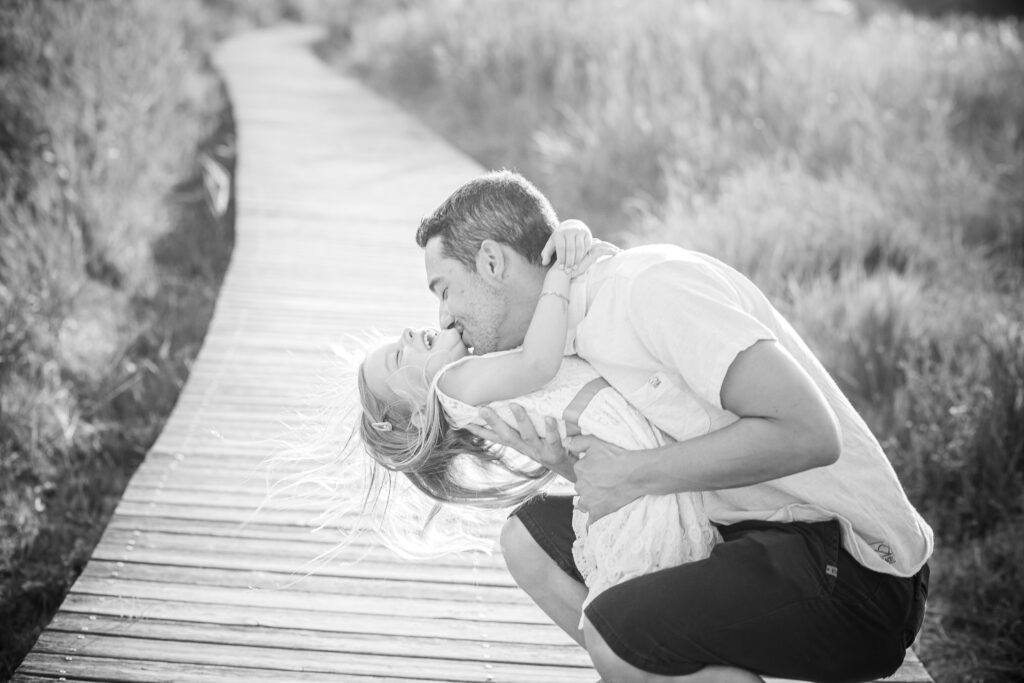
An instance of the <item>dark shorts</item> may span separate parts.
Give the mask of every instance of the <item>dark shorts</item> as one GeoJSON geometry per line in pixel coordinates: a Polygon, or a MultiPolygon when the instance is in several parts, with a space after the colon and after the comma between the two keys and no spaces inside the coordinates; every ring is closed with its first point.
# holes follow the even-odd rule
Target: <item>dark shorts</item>
{"type": "MultiPolygon", "coordinates": [[[[865,681],[889,675],[898,669],[923,620],[929,573],[927,565],[914,577],[904,578],[872,571],[860,565],[841,546],[841,529],[837,521],[780,523],[751,521],[718,527],[724,539],[707,558],[632,579],[604,591],[585,610],[586,616],[618,657],[640,669],[663,675],[686,675],[711,664],[727,664],[763,675],[821,681],[865,681]]],[[[513,512],[545,552],[570,576],[583,582],[572,558],[571,496],[537,496],[513,512]]]]}

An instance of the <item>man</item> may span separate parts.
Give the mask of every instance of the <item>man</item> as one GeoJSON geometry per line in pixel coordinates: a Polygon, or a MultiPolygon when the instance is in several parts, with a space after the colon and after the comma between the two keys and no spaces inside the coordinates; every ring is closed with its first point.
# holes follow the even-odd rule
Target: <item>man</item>
{"type": "MultiPolygon", "coordinates": [[[[642,495],[702,491],[707,512],[724,537],[708,559],[662,570],[621,583],[599,595],[586,609],[583,632],[577,631],[585,588],[572,560],[571,498],[550,496],[533,499],[514,512],[502,530],[502,545],[511,575],[551,618],[586,648],[605,681],[750,681],[758,674],[826,681],[869,680],[897,670],[923,619],[933,533],[907,499],[876,439],[801,339],[754,285],[734,270],[709,257],[665,244],[623,251],[599,262],[573,284],[566,352],[586,359],[651,421],[677,441],[656,450],[628,452],[591,437],[574,437],[565,450],[554,431],[539,436],[523,414],[514,427],[484,411],[490,428],[476,433],[521,451],[573,481],[592,522],[642,495]]],[[[424,249],[429,288],[439,298],[441,326],[456,328],[476,354],[521,345],[546,272],[539,255],[557,220],[548,200],[521,176],[504,170],[471,181],[451,195],[420,227],[416,239],[424,249]]]]}

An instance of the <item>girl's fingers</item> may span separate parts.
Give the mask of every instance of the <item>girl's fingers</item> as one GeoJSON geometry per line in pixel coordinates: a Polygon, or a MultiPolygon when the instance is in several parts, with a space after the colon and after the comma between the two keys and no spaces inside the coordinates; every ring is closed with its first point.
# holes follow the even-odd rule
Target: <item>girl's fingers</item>
{"type": "Polygon", "coordinates": [[[574,243],[574,260],[572,266],[574,268],[578,268],[581,263],[585,258],[588,251],[588,247],[586,244],[586,233],[580,233],[575,236],[574,243]]]}
{"type": "Polygon", "coordinates": [[[555,240],[557,233],[550,236],[541,252],[541,265],[547,265],[553,252],[556,252],[555,240]]]}
{"type": "Polygon", "coordinates": [[[589,233],[580,233],[577,250],[581,257],[585,257],[592,247],[592,239],[589,233]]]}
{"type": "Polygon", "coordinates": [[[491,442],[497,443],[499,442],[498,435],[491,430],[484,427],[471,424],[467,424],[464,428],[476,436],[491,442]]]}
{"type": "Polygon", "coordinates": [[[571,269],[575,265],[576,259],[576,246],[574,240],[567,240],[563,249],[562,265],[567,269],[571,269]]]}

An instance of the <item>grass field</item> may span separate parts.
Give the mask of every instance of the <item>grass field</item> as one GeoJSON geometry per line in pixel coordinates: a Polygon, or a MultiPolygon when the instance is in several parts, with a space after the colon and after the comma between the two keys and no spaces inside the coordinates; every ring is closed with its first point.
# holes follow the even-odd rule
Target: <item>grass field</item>
{"type": "Polygon", "coordinates": [[[564,3],[423,2],[352,26],[343,18],[323,52],[422,118],[487,167],[515,167],[539,184],[563,217],[582,217],[601,235],[625,243],[668,241],[714,254],[751,276],[801,330],[882,440],[911,497],[937,531],[930,613],[918,650],[939,681],[1009,680],[1024,668],[1024,546],[1018,542],[1024,491],[1024,57],[1021,26],[1013,20],[911,17],[882,3],[716,2],[582,0],[564,3]]]}

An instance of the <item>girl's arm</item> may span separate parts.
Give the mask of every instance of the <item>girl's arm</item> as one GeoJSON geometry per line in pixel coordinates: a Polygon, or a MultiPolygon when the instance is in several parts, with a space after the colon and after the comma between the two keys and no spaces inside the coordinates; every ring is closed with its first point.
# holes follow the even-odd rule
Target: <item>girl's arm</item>
{"type": "Polygon", "coordinates": [[[559,260],[549,270],[545,278],[537,306],[521,347],[511,352],[470,358],[451,368],[438,380],[439,386],[444,393],[470,405],[482,405],[493,401],[517,397],[541,388],[556,375],[562,361],[568,322],[569,288],[571,277],[568,269],[576,264],[563,260],[562,246],[567,244],[576,245],[575,231],[586,230],[586,248],[571,257],[582,260],[590,244],[589,229],[578,221],[568,221],[560,226],[558,239],[553,238],[559,260]]]}

